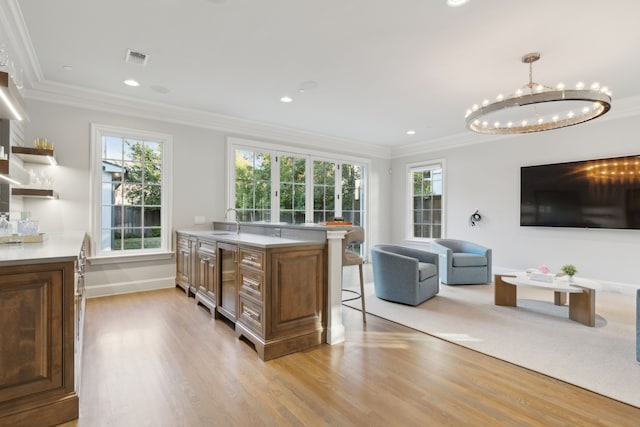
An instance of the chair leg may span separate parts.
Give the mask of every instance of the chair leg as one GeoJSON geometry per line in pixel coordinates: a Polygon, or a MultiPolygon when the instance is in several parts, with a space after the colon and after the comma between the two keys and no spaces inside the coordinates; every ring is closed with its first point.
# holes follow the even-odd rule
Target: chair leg
{"type": "Polygon", "coordinates": [[[360,287],[361,299],[362,309],[363,323],[366,323],[366,318],[365,299],[364,288],[363,269],[363,265],[359,264],[360,287]]]}

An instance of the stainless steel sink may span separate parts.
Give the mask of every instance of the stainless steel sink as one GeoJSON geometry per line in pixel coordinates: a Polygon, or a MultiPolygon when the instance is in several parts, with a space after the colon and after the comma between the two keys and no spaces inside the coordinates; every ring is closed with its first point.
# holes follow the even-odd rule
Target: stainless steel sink
{"type": "Polygon", "coordinates": [[[235,233],[231,231],[219,230],[214,230],[216,231],[212,231],[210,234],[219,236],[222,235],[231,235],[235,234],[235,233]]]}

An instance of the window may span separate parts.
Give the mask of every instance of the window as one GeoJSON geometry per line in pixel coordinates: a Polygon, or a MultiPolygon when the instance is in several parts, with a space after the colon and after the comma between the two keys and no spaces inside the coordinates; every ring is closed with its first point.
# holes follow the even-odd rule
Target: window
{"type": "Polygon", "coordinates": [[[412,165],[408,166],[408,185],[411,190],[411,194],[409,203],[410,207],[409,234],[410,238],[423,239],[443,238],[443,220],[444,216],[443,189],[443,162],[430,164],[412,165]]]}
{"type": "Polygon", "coordinates": [[[279,157],[279,165],[280,177],[279,186],[280,190],[279,195],[280,202],[279,221],[290,223],[304,223],[306,215],[306,158],[283,155],[279,157]]]}
{"type": "Polygon", "coordinates": [[[350,221],[356,224],[362,224],[362,215],[363,211],[361,202],[364,198],[363,188],[363,166],[354,164],[342,164],[342,171],[341,193],[342,197],[342,215],[346,221],[350,221]]]}
{"type": "Polygon", "coordinates": [[[298,223],[328,221],[340,216],[356,225],[363,225],[365,210],[365,165],[349,160],[325,159],[320,155],[285,152],[282,147],[268,146],[263,148],[260,143],[246,144],[252,142],[242,140],[242,145],[230,141],[229,151],[233,157],[233,166],[234,174],[231,180],[229,206],[235,207],[239,214],[238,219],[242,221],[260,221],[298,223]]]}
{"type": "Polygon", "coordinates": [[[336,167],[335,163],[326,161],[315,160],[313,164],[313,222],[317,223],[330,220],[339,215],[336,215],[336,178],[335,173],[336,167]]]}
{"type": "Polygon", "coordinates": [[[92,196],[92,233],[94,237],[96,255],[108,256],[153,253],[170,251],[170,169],[171,136],[162,134],[97,125],[92,125],[91,168],[92,196]]]}
{"type": "Polygon", "coordinates": [[[236,150],[235,155],[235,188],[236,200],[235,207],[237,211],[239,221],[269,221],[271,217],[271,185],[272,175],[271,154],[267,152],[257,152],[250,150],[236,150]]]}

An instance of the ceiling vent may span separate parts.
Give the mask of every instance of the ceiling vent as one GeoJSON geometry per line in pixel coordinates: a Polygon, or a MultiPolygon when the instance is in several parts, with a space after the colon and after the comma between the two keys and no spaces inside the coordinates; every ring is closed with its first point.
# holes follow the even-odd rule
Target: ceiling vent
{"type": "Polygon", "coordinates": [[[146,66],[148,59],[148,55],[144,53],[128,49],[125,58],[125,62],[139,65],[146,66]]]}

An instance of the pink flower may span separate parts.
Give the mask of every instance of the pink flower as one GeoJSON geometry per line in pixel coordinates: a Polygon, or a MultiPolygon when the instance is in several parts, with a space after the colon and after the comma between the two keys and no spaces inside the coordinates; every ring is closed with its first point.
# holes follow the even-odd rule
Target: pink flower
{"type": "Polygon", "coordinates": [[[544,274],[548,274],[550,272],[549,268],[546,265],[542,264],[544,265],[540,265],[538,268],[539,271],[544,274]]]}

